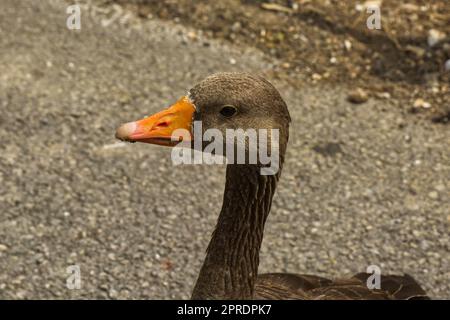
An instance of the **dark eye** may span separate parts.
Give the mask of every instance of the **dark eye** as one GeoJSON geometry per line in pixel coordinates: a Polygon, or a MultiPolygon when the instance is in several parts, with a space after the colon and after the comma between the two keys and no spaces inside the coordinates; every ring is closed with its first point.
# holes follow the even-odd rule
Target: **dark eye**
{"type": "Polygon", "coordinates": [[[237,113],[237,108],[235,106],[229,105],[224,105],[220,111],[220,114],[225,117],[228,118],[230,118],[231,117],[237,113]]]}

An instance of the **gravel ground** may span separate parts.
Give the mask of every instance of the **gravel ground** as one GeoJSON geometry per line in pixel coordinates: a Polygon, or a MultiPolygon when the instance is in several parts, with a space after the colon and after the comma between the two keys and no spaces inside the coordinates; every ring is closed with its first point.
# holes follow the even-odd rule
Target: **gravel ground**
{"type": "MultiPolygon", "coordinates": [[[[235,45],[256,47],[281,62],[272,70],[286,74],[291,78],[299,74],[305,75],[304,82],[310,85],[318,82],[330,84],[344,83],[368,89],[373,97],[388,93],[392,96],[403,101],[401,107],[434,122],[448,123],[450,119],[450,69],[446,73],[445,62],[450,59],[450,6],[448,0],[436,0],[432,1],[416,0],[401,1],[395,0],[347,1],[313,0],[222,0],[216,1],[168,0],[108,0],[119,4],[143,18],[153,17],[180,22],[198,29],[212,37],[223,39],[235,45]],[[369,29],[365,23],[369,15],[366,6],[379,5],[382,18],[381,30],[369,29]],[[426,108],[421,107],[421,101],[426,102],[426,108]]],[[[91,0],[102,6],[105,0],[91,0]]]]}
{"type": "MultiPolygon", "coordinates": [[[[169,149],[146,145],[118,145],[113,137],[116,126],[167,106],[203,77],[217,71],[244,70],[269,74],[273,61],[252,49],[237,48],[207,39],[192,41],[190,29],[159,20],[141,21],[115,7],[104,9],[82,6],[82,30],[73,32],[65,28],[66,12],[62,1],[3,0],[0,15],[0,260],[0,298],[108,298],[165,299],[189,297],[221,204],[225,168],[221,166],[171,166],[169,149]],[[66,288],[67,266],[80,265],[82,289],[70,290],[66,288]]],[[[289,106],[293,122],[287,160],[268,224],[262,251],[260,271],[301,272],[333,277],[364,271],[371,263],[380,266],[383,273],[408,273],[414,276],[434,298],[450,298],[449,237],[450,220],[449,199],[450,178],[449,127],[422,121],[401,112],[396,99],[374,100],[358,105],[346,102],[346,85],[303,87],[299,78],[289,82],[270,78],[279,89],[289,106]]]]}

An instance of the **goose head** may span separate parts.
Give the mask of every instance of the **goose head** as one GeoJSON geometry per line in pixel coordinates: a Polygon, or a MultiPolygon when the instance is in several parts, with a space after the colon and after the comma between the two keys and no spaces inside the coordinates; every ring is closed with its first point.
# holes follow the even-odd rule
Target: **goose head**
{"type": "MultiPolygon", "coordinates": [[[[280,94],[271,83],[261,77],[245,73],[216,73],[206,78],[189,90],[188,94],[180,98],[175,104],[164,110],[141,120],[125,123],[117,129],[116,137],[121,140],[132,142],[141,142],[166,146],[174,146],[182,142],[193,148],[206,152],[217,153],[217,148],[207,148],[208,144],[219,137],[223,139],[223,150],[220,154],[228,157],[226,146],[232,144],[237,148],[242,147],[247,154],[251,149],[258,154],[261,144],[252,145],[249,141],[250,132],[258,134],[256,139],[260,139],[260,134],[265,130],[267,146],[271,151],[276,141],[277,154],[283,154],[287,143],[290,118],[287,107],[280,94]],[[276,140],[272,132],[278,132],[276,140]],[[232,133],[236,135],[232,139],[228,139],[232,133]],[[199,139],[200,143],[194,143],[199,139]]],[[[233,152],[234,161],[237,153],[233,152]]]]}

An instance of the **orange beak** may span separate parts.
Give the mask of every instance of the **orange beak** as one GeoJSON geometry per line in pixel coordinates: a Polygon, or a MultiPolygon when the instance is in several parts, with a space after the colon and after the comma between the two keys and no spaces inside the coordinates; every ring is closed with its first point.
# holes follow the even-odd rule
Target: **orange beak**
{"type": "Polygon", "coordinates": [[[169,146],[173,146],[182,141],[192,141],[192,136],[191,127],[193,114],[195,110],[194,106],[186,96],[178,100],[175,104],[164,110],[141,120],[126,123],[119,127],[116,132],[116,138],[126,141],[133,142],[141,142],[169,146]],[[183,130],[176,130],[178,129],[185,129],[183,130]]]}

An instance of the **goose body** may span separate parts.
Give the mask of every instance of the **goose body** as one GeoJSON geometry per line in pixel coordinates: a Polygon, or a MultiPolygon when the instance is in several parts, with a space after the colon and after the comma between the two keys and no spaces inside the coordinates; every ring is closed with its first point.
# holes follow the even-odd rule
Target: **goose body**
{"type": "Polygon", "coordinates": [[[374,289],[369,289],[367,285],[367,279],[371,274],[363,273],[359,273],[348,279],[339,279],[331,280],[324,278],[311,275],[287,274],[273,274],[263,274],[258,277],[255,288],[255,299],[289,299],[312,300],[399,300],[422,299],[428,299],[425,292],[412,277],[406,274],[402,276],[393,275],[381,276],[380,290],[374,289]]]}
{"type": "MultiPolygon", "coordinates": [[[[368,289],[367,280],[370,274],[358,274],[349,279],[330,280],[312,275],[304,275],[275,273],[258,275],[259,253],[263,237],[264,227],[271,206],[272,200],[281,172],[289,136],[290,116],[286,105],[279,93],[268,81],[260,77],[245,73],[219,73],[210,76],[192,88],[187,95],[169,108],[142,120],[127,123],[118,128],[115,136],[122,140],[133,142],[143,142],[168,146],[173,146],[180,142],[187,143],[194,148],[195,133],[192,129],[193,122],[201,120],[203,132],[212,128],[226,135],[229,129],[257,129],[276,130],[280,135],[276,144],[270,139],[270,155],[277,155],[278,170],[270,174],[262,174],[262,168],[266,167],[258,156],[256,163],[234,163],[236,154],[229,155],[221,152],[232,164],[227,164],[225,188],[222,207],[205,258],[192,294],[192,299],[379,299],[414,299],[427,298],[425,293],[413,278],[408,275],[398,276],[381,276],[381,289],[368,289]],[[173,133],[178,129],[189,132],[181,138],[173,133]]],[[[248,158],[252,149],[248,141],[235,150],[243,151],[248,158]]],[[[205,151],[205,144],[200,144],[201,151],[205,151]]]]}

